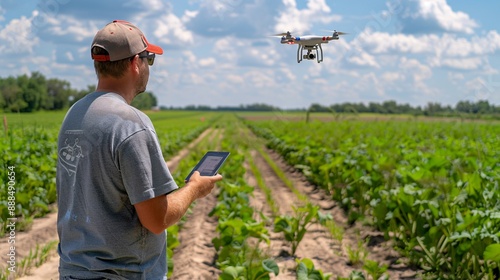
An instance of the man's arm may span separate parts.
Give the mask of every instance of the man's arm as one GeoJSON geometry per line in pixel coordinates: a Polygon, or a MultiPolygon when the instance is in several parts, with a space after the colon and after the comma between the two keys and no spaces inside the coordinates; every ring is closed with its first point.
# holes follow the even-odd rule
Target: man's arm
{"type": "Polygon", "coordinates": [[[137,212],[142,225],[153,233],[158,234],[162,232],[170,226],[178,222],[187,211],[190,205],[197,199],[207,196],[213,188],[216,182],[222,180],[222,176],[218,174],[214,176],[200,176],[199,172],[196,171],[185,186],[167,195],[163,195],[135,204],[134,206],[137,212]]]}

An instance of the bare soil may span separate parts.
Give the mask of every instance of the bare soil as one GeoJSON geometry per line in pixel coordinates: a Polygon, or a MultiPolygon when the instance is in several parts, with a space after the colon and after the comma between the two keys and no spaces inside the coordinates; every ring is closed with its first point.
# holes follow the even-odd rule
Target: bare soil
{"type": "MultiPolygon", "coordinates": [[[[383,234],[372,229],[358,224],[350,227],[347,223],[347,218],[342,211],[324,192],[309,184],[303,175],[286,164],[279,155],[272,151],[266,151],[282,170],[286,171],[286,176],[301,193],[306,195],[313,204],[320,206],[323,213],[330,213],[337,225],[343,228],[344,232],[342,243],[335,240],[327,229],[319,225],[312,225],[297,248],[296,256],[300,259],[308,258],[313,261],[316,269],[320,269],[325,273],[332,273],[334,280],[338,277],[348,277],[353,270],[361,270],[360,266],[350,266],[347,249],[349,247],[356,250],[359,239],[363,242],[368,253],[366,258],[389,266],[388,273],[390,279],[418,279],[418,271],[404,264],[404,260],[393,248],[391,242],[384,241],[383,234]],[[401,265],[398,261],[403,261],[401,265]]],[[[279,206],[280,215],[287,214],[293,216],[292,205],[298,206],[303,204],[279,178],[268,164],[255,150],[252,155],[267,186],[271,188],[274,201],[279,206]]],[[[280,234],[274,233],[270,227],[272,241],[270,248],[271,255],[275,257],[280,267],[280,274],[273,279],[296,279],[296,264],[293,257],[289,257],[283,252],[290,252],[291,248],[280,234]]],[[[252,174],[248,172],[247,181],[250,185],[255,186],[254,197],[251,203],[255,208],[261,210],[268,216],[273,216],[266,201],[264,193],[257,187],[256,181],[252,174]]]]}

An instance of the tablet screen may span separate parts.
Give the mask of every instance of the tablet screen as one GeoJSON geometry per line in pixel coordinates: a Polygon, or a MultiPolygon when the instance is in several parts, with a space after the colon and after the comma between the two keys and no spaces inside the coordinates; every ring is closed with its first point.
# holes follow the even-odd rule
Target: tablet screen
{"type": "Polygon", "coordinates": [[[197,170],[199,171],[202,176],[209,176],[214,175],[214,172],[222,161],[224,160],[224,157],[220,156],[207,156],[205,160],[202,163],[197,170]]]}
{"type": "Polygon", "coordinates": [[[215,175],[230,153],[228,152],[222,152],[208,151],[193,169],[186,178],[185,181],[186,183],[195,171],[199,171],[201,176],[211,176],[215,175]]]}

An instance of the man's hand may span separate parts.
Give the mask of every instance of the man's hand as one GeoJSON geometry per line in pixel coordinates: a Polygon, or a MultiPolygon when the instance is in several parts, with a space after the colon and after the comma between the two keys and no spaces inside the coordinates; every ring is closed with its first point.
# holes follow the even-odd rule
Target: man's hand
{"type": "Polygon", "coordinates": [[[196,199],[201,198],[206,196],[211,192],[215,185],[215,183],[223,179],[222,175],[218,174],[217,174],[213,176],[201,176],[199,172],[200,171],[195,171],[190,178],[190,179],[185,187],[193,188],[196,189],[197,196],[196,199]]]}

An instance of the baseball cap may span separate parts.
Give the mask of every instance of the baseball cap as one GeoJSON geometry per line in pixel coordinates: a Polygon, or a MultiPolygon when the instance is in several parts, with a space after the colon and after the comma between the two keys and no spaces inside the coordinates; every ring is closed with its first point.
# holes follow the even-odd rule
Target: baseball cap
{"type": "Polygon", "coordinates": [[[97,32],[92,43],[91,49],[94,47],[100,47],[107,51],[109,55],[98,55],[91,53],[92,59],[96,61],[116,61],[131,57],[144,51],[146,51],[161,55],[163,52],[162,48],[156,45],[149,43],[141,30],[129,22],[121,20],[114,20],[113,22],[109,23],[103,28],[97,32]]]}

